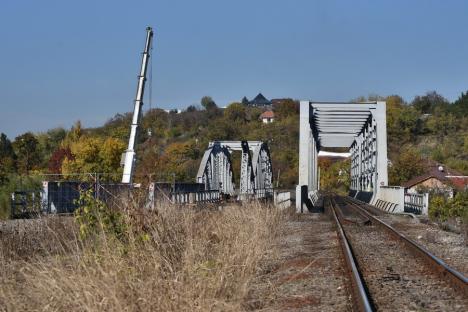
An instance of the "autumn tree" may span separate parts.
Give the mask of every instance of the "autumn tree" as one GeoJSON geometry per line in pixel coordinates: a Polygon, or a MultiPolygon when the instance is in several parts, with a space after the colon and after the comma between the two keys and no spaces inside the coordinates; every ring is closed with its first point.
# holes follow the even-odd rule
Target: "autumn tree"
{"type": "Polygon", "coordinates": [[[320,176],[320,188],[324,190],[337,192],[344,195],[348,192],[350,184],[350,159],[340,160],[336,160],[334,161],[328,158],[319,158],[320,176]]]}
{"type": "Polygon", "coordinates": [[[105,139],[93,137],[82,136],[78,141],[74,142],[70,145],[70,149],[73,156],[71,159],[67,157],[63,160],[61,169],[63,174],[82,173],[114,173],[117,178],[121,171],[120,164],[121,155],[125,149],[125,144],[120,140],[113,138],[109,138],[105,139]]]}
{"type": "Polygon", "coordinates": [[[163,155],[161,155],[157,163],[155,163],[154,171],[158,176],[158,177],[164,181],[172,181],[174,178],[176,181],[189,182],[193,181],[195,175],[198,167],[200,154],[198,150],[194,147],[193,143],[189,142],[181,143],[176,142],[167,146],[163,155]]]}
{"type": "Polygon", "coordinates": [[[425,162],[418,151],[414,148],[407,148],[402,150],[397,158],[393,161],[391,166],[389,169],[389,180],[391,185],[400,185],[405,182],[416,176],[421,175],[424,171],[424,166],[425,162]]]}
{"type": "Polygon", "coordinates": [[[62,172],[62,165],[64,160],[67,159],[71,161],[75,161],[75,158],[71,151],[69,147],[60,147],[54,151],[49,159],[48,164],[48,169],[50,173],[59,174],[63,173],[62,172]]]}
{"type": "Polygon", "coordinates": [[[226,122],[240,122],[242,123],[246,121],[246,107],[240,103],[234,102],[229,105],[224,111],[224,116],[226,120],[226,122]]]}
{"type": "Polygon", "coordinates": [[[60,148],[62,142],[65,138],[68,132],[63,128],[60,127],[58,128],[51,129],[46,132],[37,134],[36,137],[39,144],[39,148],[41,152],[41,168],[48,168],[48,162],[54,151],[60,148]]]}
{"type": "Polygon", "coordinates": [[[280,101],[273,104],[273,109],[275,113],[275,117],[279,119],[285,118],[289,116],[293,116],[298,114],[299,112],[299,104],[298,102],[291,99],[285,99],[280,101]]]}

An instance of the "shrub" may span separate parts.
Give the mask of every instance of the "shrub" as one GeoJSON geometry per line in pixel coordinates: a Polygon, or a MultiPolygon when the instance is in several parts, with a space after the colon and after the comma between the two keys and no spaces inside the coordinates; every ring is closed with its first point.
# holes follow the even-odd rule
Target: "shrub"
{"type": "Polygon", "coordinates": [[[99,200],[94,198],[94,194],[92,189],[80,192],[80,198],[78,199],[79,207],[75,212],[75,218],[79,228],[80,239],[85,239],[91,236],[95,236],[103,232],[109,236],[121,240],[123,240],[126,233],[126,225],[123,219],[123,216],[121,212],[107,207],[105,203],[99,200]]]}
{"type": "Polygon", "coordinates": [[[447,199],[442,195],[432,195],[429,206],[429,215],[432,219],[443,222],[447,221],[448,219],[459,218],[463,221],[466,222],[468,218],[468,190],[463,192],[459,192],[451,199],[447,199]]]}

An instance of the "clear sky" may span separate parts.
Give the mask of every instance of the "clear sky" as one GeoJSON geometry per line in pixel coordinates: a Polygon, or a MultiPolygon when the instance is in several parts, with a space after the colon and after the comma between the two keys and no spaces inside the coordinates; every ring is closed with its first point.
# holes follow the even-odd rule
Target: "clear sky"
{"type": "Polygon", "coordinates": [[[398,94],[408,100],[429,90],[436,90],[450,100],[456,99],[462,91],[468,91],[468,1],[393,0],[389,1],[238,0],[234,1],[214,0],[181,1],[57,0],[0,0],[0,130],[12,138],[27,131],[42,131],[59,126],[70,127],[74,121],[81,120],[85,127],[100,125],[115,114],[132,110],[146,26],[150,25],[156,30],[153,54],[153,107],[182,108],[198,103],[202,96],[210,94],[220,107],[246,96],[250,99],[260,91],[268,98],[286,97],[320,100],[347,100],[372,93],[381,95],[398,94]]]}

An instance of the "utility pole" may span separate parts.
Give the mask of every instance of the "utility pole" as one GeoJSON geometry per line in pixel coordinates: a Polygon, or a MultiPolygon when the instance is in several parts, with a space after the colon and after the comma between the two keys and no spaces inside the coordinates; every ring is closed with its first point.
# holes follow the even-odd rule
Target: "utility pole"
{"type": "Polygon", "coordinates": [[[150,55],[149,52],[153,35],[153,31],[151,27],[147,27],[146,31],[147,31],[144,51],[142,55],[141,69],[138,78],[138,82],[131,128],[128,147],[125,153],[123,174],[122,179],[122,183],[133,183],[133,177],[136,160],[135,141],[137,137],[139,124],[141,116],[141,109],[143,104],[143,100],[146,77],[147,68],[150,55]]]}

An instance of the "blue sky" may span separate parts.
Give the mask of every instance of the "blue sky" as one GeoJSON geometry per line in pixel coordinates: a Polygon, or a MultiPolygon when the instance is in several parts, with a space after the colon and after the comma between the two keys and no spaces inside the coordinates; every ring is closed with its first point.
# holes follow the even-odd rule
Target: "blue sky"
{"type": "Polygon", "coordinates": [[[320,100],[348,100],[361,95],[376,94],[399,94],[408,100],[429,90],[436,90],[450,100],[456,99],[462,91],[468,90],[468,1],[330,1],[297,0],[285,1],[261,0],[213,1],[131,1],[1,0],[0,12],[0,132],[4,132],[11,138],[27,131],[42,131],[59,126],[70,127],[74,121],[81,120],[84,126],[98,126],[117,113],[131,111],[134,97],[146,25],[155,27],[155,41],[153,53],[153,107],[182,108],[198,103],[202,96],[210,94],[221,107],[246,95],[250,99],[260,91],[269,98],[284,97],[320,100]]]}

